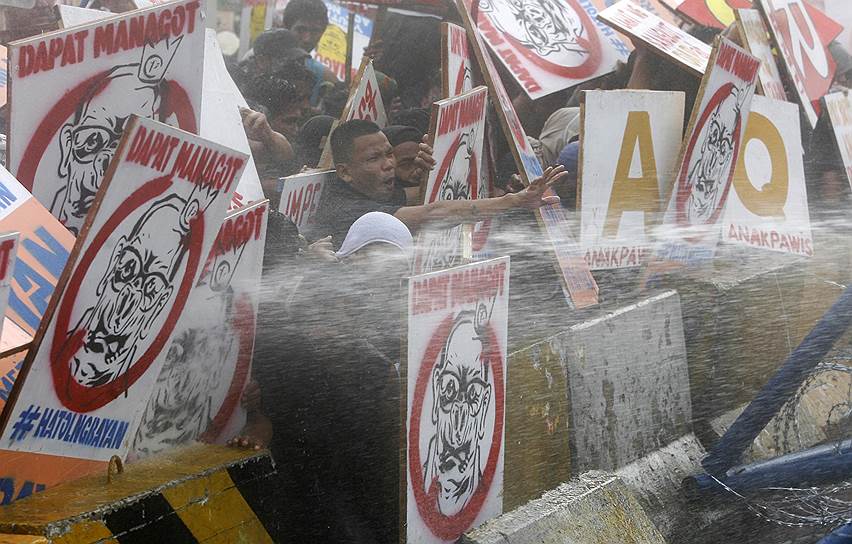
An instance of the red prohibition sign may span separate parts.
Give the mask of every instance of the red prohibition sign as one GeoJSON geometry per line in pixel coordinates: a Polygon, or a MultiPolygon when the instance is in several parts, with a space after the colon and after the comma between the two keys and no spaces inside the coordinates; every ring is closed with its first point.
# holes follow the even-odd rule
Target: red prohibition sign
{"type": "MultiPolygon", "coordinates": [[[[683,226],[689,226],[686,217],[686,207],[691,191],[687,178],[691,159],[700,134],[706,124],[709,117],[716,107],[728,97],[735,86],[730,82],[721,86],[711,98],[701,115],[691,135],[684,158],[682,168],[677,183],[676,210],[676,223],[683,226]]],[[[725,205],[732,181],[739,152],[740,135],[743,122],[741,117],[734,130],[732,137],[734,144],[728,177],[725,181],[725,187],[714,211],[707,224],[715,224],[718,220],[725,205]]]]}
{"type": "Polygon", "coordinates": [[[248,296],[244,295],[234,301],[234,316],[230,327],[238,335],[238,354],[236,364],[230,385],[222,405],[200,440],[207,442],[212,442],[219,438],[223,430],[230,420],[238,404],[249,375],[254,343],[255,321],[255,311],[252,303],[248,296]]]}
{"type": "Polygon", "coordinates": [[[580,18],[582,26],[586,31],[586,38],[577,37],[577,43],[584,48],[588,55],[585,61],[577,66],[571,67],[549,61],[539,56],[520,43],[516,38],[508,33],[504,35],[506,39],[520,55],[539,68],[556,76],[572,79],[580,79],[592,77],[600,66],[603,55],[602,47],[596,29],[595,24],[584,9],[577,4],[576,0],[563,0],[580,18]]]}
{"type": "MultiPolygon", "coordinates": [[[[60,129],[74,113],[76,109],[95,83],[101,80],[100,84],[91,95],[96,96],[106,90],[109,85],[106,78],[110,71],[104,71],[82,82],[70,90],[57,102],[51,108],[39,124],[23,154],[16,175],[20,183],[32,192],[37,169],[44,154],[60,129]]],[[[184,88],[174,81],[165,81],[161,113],[161,120],[175,114],[178,123],[178,127],[192,133],[198,133],[193,107],[184,88]]]]}
{"type": "Polygon", "coordinates": [[[50,366],[56,394],[64,406],[73,411],[85,413],[99,408],[109,403],[131,387],[148,369],[162,350],[181,314],[193,284],[194,275],[199,266],[205,225],[202,211],[191,220],[187,243],[189,249],[186,267],[173,303],[161,328],[148,348],[122,376],[104,385],[90,387],[79,384],[72,376],[70,370],[71,359],[81,349],[88,330],[79,330],[69,337],[71,316],[77,299],[79,286],[90,280],[89,271],[96,256],[104,250],[105,243],[124,221],[138,209],[164,193],[172,186],[171,176],[164,176],[147,182],[128,197],[116,210],[95,235],[91,243],[76,265],[59,304],[50,355],[50,366]]]}
{"type": "MultiPolygon", "coordinates": [[[[460,133],[454,141],[444,159],[438,171],[437,178],[438,181],[433,188],[428,201],[430,203],[436,201],[441,187],[441,183],[446,177],[449,169],[458,150],[461,145],[461,138],[464,133],[460,133]]],[[[477,161],[477,157],[472,154],[472,160],[468,162],[471,166],[468,172],[467,178],[470,188],[470,195],[478,195],[478,179],[479,173],[476,165],[477,161]]]]}
{"type": "Polygon", "coordinates": [[[432,371],[451,329],[453,322],[453,315],[448,315],[435,330],[430,339],[418,373],[414,394],[408,439],[408,471],[418,512],[429,529],[440,539],[454,541],[473,524],[480,512],[489,493],[496,471],[502,445],[504,418],[504,394],[503,357],[493,328],[489,323],[483,345],[483,356],[488,358],[493,378],[495,405],[494,428],[489,452],[482,479],[469,503],[457,514],[450,516],[443,515],[437,508],[438,503],[436,482],[430,482],[428,491],[424,490],[423,464],[420,453],[420,428],[425,394],[430,382],[432,371]]]}

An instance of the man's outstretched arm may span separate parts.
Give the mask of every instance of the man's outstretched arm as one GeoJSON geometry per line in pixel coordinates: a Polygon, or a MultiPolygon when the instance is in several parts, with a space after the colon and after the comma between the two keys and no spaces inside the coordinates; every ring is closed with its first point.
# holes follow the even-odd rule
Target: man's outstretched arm
{"type": "Polygon", "coordinates": [[[473,223],[493,217],[511,209],[522,208],[533,210],[559,200],[557,196],[544,196],[547,190],[566,175],[563,166],[548,168],[540,178],[538,178],[522,191],[515,193],[510,193],[500,197],[477,200],[446,200],[418,206],[401,207],[394,215],[413,231],[427,224],[445,224],[450,226],[462,223],[473,223]]]}

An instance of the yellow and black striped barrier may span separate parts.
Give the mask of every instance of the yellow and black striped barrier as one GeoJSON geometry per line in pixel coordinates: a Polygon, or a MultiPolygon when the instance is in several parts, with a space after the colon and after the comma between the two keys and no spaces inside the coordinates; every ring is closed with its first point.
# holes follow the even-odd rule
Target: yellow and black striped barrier
{"type": "Polygon", "coordinates": [[[106,474],[83,478],[32,496],[0,509],[0,544],[108,544],[147,543],[273,543],[274,514],[271,502],[277,487],[275,466],[268,452],[251,452],[224,447],[198,444],[130,465],[125,471],[108,479],[106,474]]]}

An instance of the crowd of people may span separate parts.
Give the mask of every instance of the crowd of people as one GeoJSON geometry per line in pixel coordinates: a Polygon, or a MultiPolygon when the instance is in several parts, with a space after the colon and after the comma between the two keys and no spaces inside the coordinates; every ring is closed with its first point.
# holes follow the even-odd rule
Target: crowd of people
{"type": "MultiPolygon", "coordinates": [[[[250,422],[233,443],[246,447],[270,447],[279,464],[281,525],[296,541],[381,542],[396,541],[399,521],[400,343],[403,308],[399,281],[409,274],[415,237],[423,225],[474,223],[517,208],[530,210],[557,200],[568,210],[575,209],[580,129],[579,92],[589,89],[639,89],[684,91],[688,117],[698,90],[699,79],[636,43],[629,60],[608,76],[531,101],[505,71],[500,75],[545,172],[527,187],[519,186],[515,164],[506,142],[497,142],[495,192],[489,199],[445,201],[422,205],[418,188],[435,164],[427,139],[431,104],[440,98],[440,20],[389,14],[381,35],[369,48],[390,122],[384,129],[369,121],[353,120],[335,126],[348,96],[347,85],[311,56],[329,21],[323,0],[289,0],[279,26],[259,35],[246,59],[226,59],[234,79],[251,108],[242,110],[245,129],[271,209],[277,210],[281,178],[316,167],[329,140],[337,177],[324,188],[314,223],[301,234],[289,218],[272,210],[269,221],[252,383],[244,396],[250,422]],[[559,197],[544,195],[551,187],[559,197]]],[[[850,191],[828,122],[823,118],[814,130],[803,128],[808,193],[812,217],[848,208],[850,191]]],[[[830,49],[837,64],[836,86],[844,86],[852,75],[852,58],[837,44],[830,49]]],[[[713,38],[696,28],[699,38],[713,38]]]]}

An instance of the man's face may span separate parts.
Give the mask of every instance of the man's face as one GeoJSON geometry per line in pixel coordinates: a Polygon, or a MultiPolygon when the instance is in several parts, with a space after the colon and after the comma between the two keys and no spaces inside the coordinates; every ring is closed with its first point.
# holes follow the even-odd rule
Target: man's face
{"type": "Polygon", "coordinates": [[[169,270],[174,251],[152,243],[152,233],[144,228],[128,241],[122,240],[116,248],[111,264],[101,281],[101,293],[87,323],[83,324],[86,332],[82,349],[74,356],[72,369],[75,378],[81,385],[96,386],[111,382],[126,372],[135,361],[133,355],[140,346],[136,345],[145,338],[152,323],[165,306],[173,291],[169,277],[169,270]]]}
{"type": "Polygon", "coordinates": [[[463,321],[453,330],[447,344],[443,362],[433,372],[432,380],[434,409],[433,414],[437,415],[436,434],[437,442],[435,454],[437,458],[438,506],[441,513],[448,516],[456,514],[464,508],[476,491],[481,470],[479,455],[480,442],[485,431],[483,424],[489,406],[491,389],[486,372],[486,361],[482,361],[482,344],[470,321],[463,321]]]}
{"type": "Polygon", "coordinates": [[[304,116],[304,110],[301,104],[297,103],[289,106],[269,119],[270,126],[273,130],[282,134],[291,142],[297,139],[301,122],[304,116]]]}
{"type": "Polygon", "coordinates": [[[300,20],[296,20],[290,29],[293,32],[299,37],[301,48],[308,52],[312,51],[316,48],[319,41],[326,28],[322,21],[300,20]]]}
{"type": "Polygon", "coordinates": [[[351,160],[345,163],[338,164],[338,175],[355,190],[368,197],[378,202],[387,202],[391,200],[394,192],[395,178],[395,162],[393,150],[385,135],[381,131],[370,135],[359,136],[354,140],[351,160]]]}
{"type": "Polygon", "coordinates": [[[416,142],[403,142],[393,148],[393,153],[396,163],[395,174],[397,179],[403,187],[415,187],[420,185],[420,179],[414,175],[417,170],[415,160],[419,151],[419,144],[416,142]]]}

